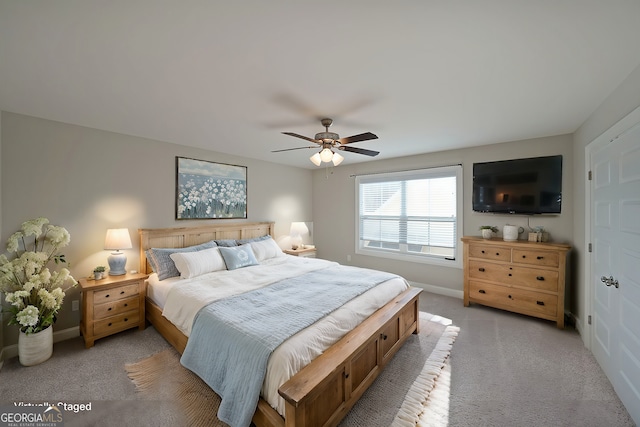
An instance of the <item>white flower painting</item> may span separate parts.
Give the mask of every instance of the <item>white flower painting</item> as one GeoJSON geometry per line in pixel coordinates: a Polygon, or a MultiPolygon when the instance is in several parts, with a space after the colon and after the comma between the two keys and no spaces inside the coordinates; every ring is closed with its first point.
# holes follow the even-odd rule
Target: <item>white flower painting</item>
{"type": "Polygon", "coordinates": [[[243,166],[230,165],[186,158],[177,157],[176,200],[176,219],[214,219],[247,218],[247,168],[243,166]]]}

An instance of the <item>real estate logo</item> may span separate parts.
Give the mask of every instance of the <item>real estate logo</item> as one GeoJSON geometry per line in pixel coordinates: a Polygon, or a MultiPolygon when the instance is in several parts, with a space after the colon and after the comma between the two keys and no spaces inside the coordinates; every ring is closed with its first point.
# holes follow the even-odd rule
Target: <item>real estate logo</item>
{"type": "Polygon", "coordinates": [[[41,406],[13,406],[0,406],[0,427],[62,427],[64,424],[64,412],[55,405],[41,406]]]}

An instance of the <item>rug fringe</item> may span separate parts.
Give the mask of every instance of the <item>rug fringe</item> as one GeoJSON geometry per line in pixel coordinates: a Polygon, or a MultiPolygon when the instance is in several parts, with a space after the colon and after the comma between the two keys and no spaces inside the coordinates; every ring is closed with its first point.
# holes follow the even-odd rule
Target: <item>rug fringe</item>
{"type": "Polygon", "coordinates": [[[452,347],[455,340],[458,335],[460,328],[448,325],[425,364],[420,374],[414,382],[408,392],[400,409],[391,425],[393,427],[415,427],[419,419],[420,415],[424,410],[425,404],[435,386],[436,382],[444,367],[451,352],[452,347]]]}
{"type": "Polygon", "coordinates": [[[176,357],[171,350],[165,350],[151,356],[148,358],[136,363],[125,364],[125,369],[129,378],[130,378],[136,387],[136,392],[143,392],[155,390],[158,386],[157,378],[161,377],[162,373],[166,371],[166,364],[176,357]]]}

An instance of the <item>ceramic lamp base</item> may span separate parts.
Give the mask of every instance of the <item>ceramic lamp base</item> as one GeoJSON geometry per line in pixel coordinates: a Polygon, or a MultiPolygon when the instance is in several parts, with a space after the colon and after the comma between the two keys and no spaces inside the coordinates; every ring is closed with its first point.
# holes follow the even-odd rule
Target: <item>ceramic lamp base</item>
{"type": "Polygon", "coordinates": [[[109,275],[114,276],[122,275],[126,274],[125,268],[127,259],[125,255],[121,252],[110,253],[112,254],[108,257],[108,261],[110,272],[109,270],[109,275]]]}

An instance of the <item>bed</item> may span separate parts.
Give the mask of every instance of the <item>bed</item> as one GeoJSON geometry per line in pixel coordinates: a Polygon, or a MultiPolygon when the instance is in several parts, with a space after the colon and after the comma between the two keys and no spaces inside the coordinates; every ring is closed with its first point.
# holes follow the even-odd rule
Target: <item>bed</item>
{"type": "MultiPolygon", "coordinates": [[[[251,421],[258,427],[327,426],[337,425],[350,409],[379,374],[386,364],[411,334],[418,332],[418,305],[419,289],[408,287],[401,290],[387,302],[382,304],[363,320],[286,380],[274,388],[283,405],[273,403],[274,398],[263,389],[251,421]]],[[[154,229],[140,229],[140,270],[149,274],[154,273],[145,252],[151,248],[184,248],[215,240],[250,240],[273,234],[274,222],[247,222],[189,227],[154,229]]],[[[145,306],[147,319],[169,343],[182,354],[187,347],[189,331],[179,322],[173,323],[163,316],[162,299],[153,295],[155,287],[149,286],[145,306]]],[[[273,263],[294,261],[286,259],[276,259],[273,263]]],[[[295,258],[284,254],[286,258],[295,258]]]]}

